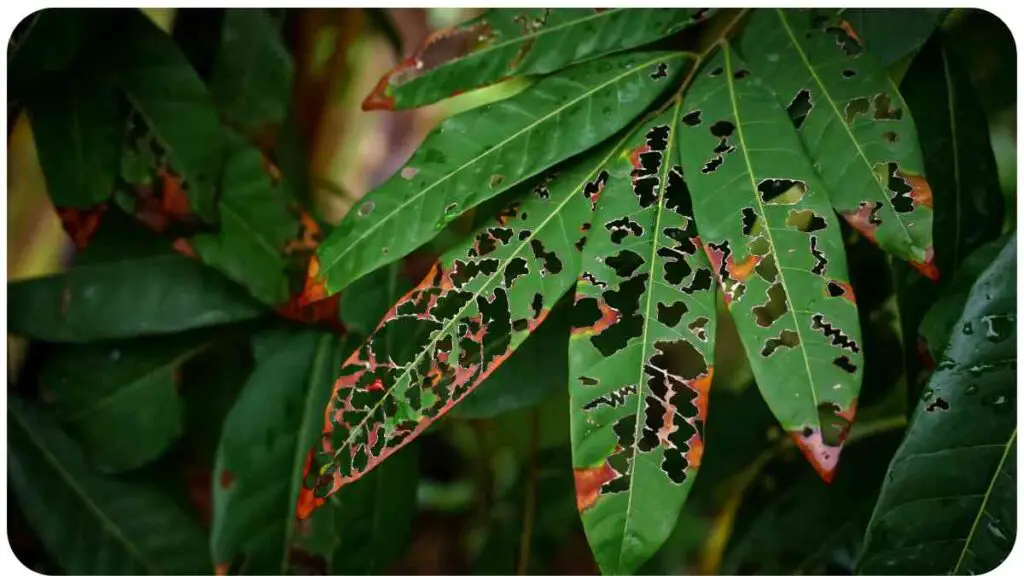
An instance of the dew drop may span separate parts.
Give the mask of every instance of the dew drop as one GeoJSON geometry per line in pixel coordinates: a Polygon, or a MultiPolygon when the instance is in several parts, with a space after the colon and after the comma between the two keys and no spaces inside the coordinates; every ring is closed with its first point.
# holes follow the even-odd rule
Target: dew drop
{"type": "Polygon", "coordinates": [[[968,321],[963,324],[962,329],[962,333],[965,335],[969,335],[973,334],[973,327],[972,323],[968,321]]]}
{"type": "Polygon", "coordinates": [[[369,215],[373,211],[375,207],[375,203],[372,201],[367,201],[360,206],[357,213],[361,216],[365,216],[369,215]]]}
{"type": "Polygon", "coordinates": [[[965,394],[969,395],[973,395],[977,393],[979,389],[979,387],[975,384],[970,384],[965,390],[965,394]]]}
{"type": "Polygon", "coordinates": [[[1005,540],[1006,536],[998,527],[995,522],[988,522],[988,529],[992,535],[1001,540],[1005,540]]]}
{"type": "Polygon", "coordinates": [[[458,208],[458,203],[451,203],[445,207],[445,213],[446,215],[450,215],[455,212],[458,208]]]}
{"type": "Polygon", "coordinates": [[[923,400],[927,401],[931,399],[934,394],[934,390],[931,388],[926,388],[923,393],[923,400]]]}
{"type": "Polygon", "coordinates": [[[777,62],[779,59],[779,54],[775,53],[771,53],[766,56],[766,57],[769,62],[777,62]]]}
{"type": "Polygon", "coordinates": [[[109,356],[109,360],[112,362],[116,362],[120,360],[121,354],[120,350],[115,348],[111,352],[109,356]]]}

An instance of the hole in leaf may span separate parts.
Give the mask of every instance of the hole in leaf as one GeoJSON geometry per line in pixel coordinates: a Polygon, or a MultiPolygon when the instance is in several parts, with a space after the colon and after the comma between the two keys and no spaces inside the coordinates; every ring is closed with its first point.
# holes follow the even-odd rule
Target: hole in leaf
{"type": "Polygon", "coordinates": [[[858,40],[847,30],[848,25],[844,20],[842,27],[830,26],[825,29],[826,34],[833,36],[837,45],[849,57],[856,57],[864,50],[858,40]]]}
{"type": "Polygon", "coordinates": [[[624,278],[631,276],[638,268],[644,264],[644,259],[638,254],[630,250],[623,250],[616,254],[607,258],[604,262],[614,270],[617,275],[624,278]]]}
{"type": "Polygon", "coordinates": [[[787,107],[787,112],[791,121],[795,128],[799,130],[809,113],[813,107],[811,100],[810,93],[808,89],[802,89],[795,95],[787,107]]]}
{"type": "Polygon", "coordinates": [[[656,69],[650,76],[653,80],[658,80],[667,76],[668,74],[668,67],[667,63],[660,62],[656,65],[656,69]]]}
{"type": "Polygon", "coordinates": [[[742,224],[742,233],[748,236],[750,235],[757,220],[757,215],[752,207],[744,207],[741,212],[742,224]]]}
{"type": "Polygon", "coordinates": [[[669,327],[675,327],[680,321],[682,317],[687,311],[687,307],[683,301],[678,301],[668,306],[660,302],[657,304],[658,310],[658,321],[669,327]]]}
{"type": "Polygon", "coordinates": [[[600,333],[593,336],[590,340],[603,356],[607,357],[624,348],[631,339],[641,336],[643,329],[643,317],[638,313],[640,298],[647,288],[648,273],[643,273],[622,282],[617,290],[608,290],[603,294],[606,305],[622,313],[619,321],[600,333]]]}
{"type": "Polygon", "coordinates": [[[767,291],[768,298],[764,304],[753,307],[752,311],[754,315],[756,323],[762,327],[769,327],[777,320],[785,314],[788,310],[785,290],[781,283],[775,283],[770,286],[767,291]]]}
{"type": "Polygon", "coordinates": [[[772,283],[777,279],[778,274],[778,270],[775,262],[775,258],[774,254],[767,254],[755,267],[755,272],[763,279],[767,282],[772,283]]]}
{"type": "Polygon", "coordinates": [[[706,328],[709,322],[709,318],[705,317],[699,317],[689,324],[687,327],[698,339],[704,342],[708,341],[706,330],[706,328]]]}
{"type": "Polygon", "coordinates": [[[778,337],[767,339],[764,344],[760,352],[763,357],[770,357],[778,348],[782,347],[791,348],[796,347],[799,343],[799,338],[796,332],[787,329],[782,331],[778,337]]]}
{"type": "Polygon", "coordinates": [[[844,109],[844,120],[848,126],[853,123],[857,116],[867,113],[870,107],[870,102],[867,98],[862,97],[849,101],[844,109]]]}
{"type": "Polygon", "coordinates": [[[933,401],[926,406],[926,412],[933,412],[937,410],[942,411],[948,410],[950,406],[949,403],[940,397],[936,397],[933,401]]]}
{"type": "Polygon", "coordinates": [[[665,208],[673,211],[682,216],[689,217],[692,211],[691,196],[683,176],[682,168],[676,165],[671,168],[668,176],[664,194],[665,198],[665,208]]]}
{"type": "Polygon", "coordinates": [[[555,252],[551,251],[545,251],[544,247],[542,242],[535,238],[530,241],[530,245],[533,252],[534,256],[542,261],[542,274],[545,273],[557,274],[562,271],[563,267],[562,261],[558,258],[555,252]]]}
{"type": "Polygon", "coordinates": [[[743,79],[749,76],[750,72],[745,69],[740,69],[733,73],[733,78],[737,80],[743,79]]]}
{"type": "Polygon", "coordinates": [[[825,321],[822,314],[815,314],[811,319],[811,325],[812,329],[819,331],[830,340],[830,346],[851,350],[856,353],[860,351],[859,345],[843,331],[832,324],[825,321]]]}
{"type": "Polygon", "coordinates": [[[711,125],[710,131],[713,136],[720,138],[728,138],[735,132],[735,124],[725,120],[720,120],[711,125]]]}
{"type": "Polygon", "coordinates": [[[714,172],[723,164],[724,160],[722,156],[715,156],[703,166],[701,170],[702,174],[709,174],[714,172]]]}
{"type": "Polygon", "coordinates": [[[852,362],[850,358],[846,355],[842,355],[834,359],[833,364],[848,373],[852,374],[856,372],[857,368],[852,362]]]}
{"type": "Polygon", "coordinates": [[[894,162],[890,162],[875,165],[875,171],[876,177],[893,193],[891,197],[891,202],[895,211],[901,213],[905,213],[913,211],[914,207],[913,199],[911,193],[913,189],[906,180],[897,173],[899,166],[894,162]]]}
{"type": "Polygon", "coordinates": [[[713,69],[708,73],[709,78],[710,77],[716,77],[723,73],[723,68],[721,67],[717,67],[713,69]]]}
{"type": "Polygon", "coordinates": [[[886,93],[878,93],[874,98],[874,106],[875,110],[874,117],[875,120],[900,120],[902,117],[902,109],[892,107],[892,102],[890,96],[886,93]]]}
{"type": "Polygon", "coordinates": [[[898,143],[898,134],[894,132],[890,131],[885,131],[882,135],[883,140],[890,145],[894,145],[898,143]]]}
{"type": "Polygon", "coordinates": [[[811,210],[807,209],[805,210],[790,210],[786,221],[786,225],[802,232],[809,233],[825,229],[827,226],[825,219],[811,210]]]}
{"type": "Polygon", "coordinates": [[[856,71],[852,69],[845,69],[842,71],[842,75],[844,79],[848,79],[853,77],[856,76],[856,71]]]}
{"type": "Polygon", "coordinates": [[[611,232],[611,239],[613,243],[620,244],[625,237],[629,235],[633,235],[639,238],[643,233],[643,229],[640,224],[626,216],[606,223],[605,228],[611,232]]]}
{"type": "Polygon", "coordinates": [[[514,257],[506,266],[503,273],[503,283],[506,288],[511,288],[517,278],[528,274],[529,270],[526,259],[521,257],[514,257]]]}
{"type": "Polygon", "coordinates": [[[826,273],[828,261],[823,252],[818,249],[817,244],[817,237],[813,235],[810,238],[810,250],[815,260],[815,264],[812,269],[811,272],[818,275],[823,275],[826,273]]]}
{"type": "Polygon", "coordinates": [[[804,196],[807,191],[806,182],[784,179],[769,179],[762,179],[758,184],[758,189],[763,203],[771,205],[784,205],[793,204],[799,201],[804,196]]]}
{"type": "Polygon", "coordinates": [[[693,127],[699,126],[701,123],[701,117],[702,111],[698,109],[690,112],[686,114],[682,117],[682,121],[686,126],[693,127]]]}

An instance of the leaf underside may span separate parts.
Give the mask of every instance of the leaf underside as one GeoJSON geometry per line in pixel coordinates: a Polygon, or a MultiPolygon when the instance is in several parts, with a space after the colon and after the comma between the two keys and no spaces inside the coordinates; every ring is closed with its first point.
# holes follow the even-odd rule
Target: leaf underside
{"type": "Polygon", "coordinates": [[[644,110],[682,72],[685,54],[664,52],[638,52],[587,62],[545,78],[518,95],[450,117],[431,133],[402,169],[356,204],[319,249],[309,272],[322,297],[333,294],[368,272],[403,257],[435,237],[445,226],[469,209],[614,134],[644,110]]]}
{"type": "Polygon", "coordinates": [[[526,8],[522,9],[491,9],[474,19],[455,27],[439,31],[428,37],[415,53],[384,75],[363,104],[364,110],[412,108],[425,105],[514,76],[552,73],[572,64],[650,43],[705,20],[714,10],[693,8],[675,9],[630,9],[616,8],[604,10],[561,8],[526,8]]]}
{"type": "Polygon", "coordinates": [[[978,574],[994,570],[1008,555],[1016,539],[1016,475],[1016,234],[974,285],[958,322],[953,326],[951,339],[913,414],[903,443],[892,461],[868,529],[858,568],[861,573],[927,573],[978,574]]]}
{"type": "Polygon", "coordinates": [[[887,72],[874,54],[864,49],[852,26],[830,11],[766,9],[754,11],[745,28],[739,48],[751,71],[776,95],[779,103],[785,108],[827,189],[834,208],[861,234],[888,252],[915,265],[924,275],[936,280],[939,274],[933,263],[932,230],[932,193],[927,181],[913,118],[887,72]]]}
{"type": "Polygon", "coordinates": [[[631,573],[641,566],[667,539],[696,476],[703,450],[703,427],[711,378],[715,329],[715,286],[712,271],[697,237],[681,169],[675,132],[681,108],[678,102],[668,110],[637,127],[599,172],[600,200],[584,252],[575,297],[574,322],[570,344],[570,411],[577,503],[590,544],[604,573],[631,573]]]}
{"type": "Polygon", "coordinates": [[[760,390],[769,407],[825,480],[831,479],[839,453],[854,416],[863,366],[860,329],[854,295],[849,282],[840,228],[828,202],[825,186],[816,174],[785,111],[728,46],[702,66],[684,102],[679,135],[683,169],[690,190],[704,248],[712,264],[760,390]]]}
{"type": "Polygon", "coordinates": [[[601,159],[588,156],[539,177],[521,188],[517,199],[508,204],[495,221],[484,225],[448,252],[435,265],[425,279],[391,308],[368,341],[346,361],[325,411],[324,437],[313,450],[314,458],[296,512],[305,518],[331,493],[356,480],[415,437],[455,405],[487,377],[538,327],[561,296],[573,286],[597,188],[596,176],[601,159]],[[399,337],[408,348],[389,352],[392,337],[399,337]]]}

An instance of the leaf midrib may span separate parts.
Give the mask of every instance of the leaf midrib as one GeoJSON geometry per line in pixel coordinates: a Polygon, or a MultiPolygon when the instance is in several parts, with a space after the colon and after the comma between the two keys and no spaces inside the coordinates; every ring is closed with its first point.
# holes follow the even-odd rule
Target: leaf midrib
{"type": "Polygon", "coordinates": [[[625,72],[596,86],[531,123],[448,173],[405,200],[390,212],[379,219],[362,234],[349,242],[346,247],[329,262],[322,264],[320,278],[326,278],[333,267],[348,253],[357,248],[382,225],[398,214],[408,206],[468,167],[507,145],[525,133],[531,132],[552,117],[556,117],[566,110],[596,93],[632,74],[641,72],[652,63],[683,57],[686,53],[663,53],[658,57],[634,66],[625,72]]]}
{"type": "MultiPolygon", "coordinates": [[[[502,277],[505,269],[508,265],[530,242],[522,241],[516,249],[507,257],[503,260],[499,268],[482,285],[460,309],[436,332],[434,337],[428,342],[395,380],[395,382],[407,377],[423,358],[452,327],[484,291],[490,288],[495,280],[502,277]]],[[[558,206],[542,221],[534,228],[529,238],[535,238],[540,230],[544,229],[564,208],[577,194],[607,163],[621,146],[623,142],[633,134],[632,130],[621,141],[611,148],[609,152],[584,178],[579,184],[572,188],[558,206]]],[[[367,414],[352,430],[363,428],[371,415],[391,396],[396,386],[392,385],[366,413],[367,414]]],[[[337,458],[341,451],[350,445],[352,434],[335,451],[333,458],[337,458]]]]}
{"type": "MultiPolygon", "coordinates": [[[[753,169],[745,142],[743,123],[740,118],[734,86],[731,56],[731,50],[726,44],[724,52],[726,69],[726,80],[730,96],[730,102],[735,120],[736,129],[740,142],[740,147],[746,166],[752,192],[759,208],[760,216],[764,221],[764,229],[770,248],[771,254],[780,254],[775,245],[765,213],[765,207],[758,191],[753,169]]],[[[800,323],[797,319],[796,307],[792,301],[791,293],[785,280],[784,268],[780,259],[776,258],[779,280],[786,295],[786,303],[793,316],[793,322],[799,341],[799,347],[804,363],[811,395],[814,416],[813,421],[818,428],[820,433],[825,434],[820,425],[820,419],[816,410],[818,403],[815,386],[806,347],[807,343],[801,330],[800,323]]]]}
{"type": "Polygon", "coordinates": [[[943,65],[944,78],[946,83],[947,101],[947,111],[949,115],[952,158],[955,188],[955,208],[954,212],[955,222],[954,230],[953,257],[952,261],[954,265],[960,262],[959,255],[962,219],[961,204],[962,187],[959,160],[959,144],[957,138],[954,85],[948,60],[947,52],[945,46],[940,43],[939,49],[943,65]]]}
{"type": "MultiPolygon", "coordinates": [[[[672,164],[672,152],[676,145],[676,136],[675,131],[678,127],[681,104],[681,97],[677,97],[672,116],[668,141],[663,158],[656,202],[656,213],[652,236],[650,256],[650,278],[652,283],[657,280],[658,259],[657,252],[661,245],[661,219],[664,212],[665,199],[664,195],[668,173],[672,164]]],[[[618,570],[622,570],[622,558],[626,550],[626,537],[630,523],[634,488],[633,484],[637,473],[637,457],[639,440],[641,436],[643,422],[643,411],[646,405],[645,399],[648,387],[644,378],[644,369],[646,362],[641,361],[638,379],[638,390],[633,439],[631,448],[633,469],[629,479],[628,495],[622,534],[619,544],[618,570]]],[[[652,320],[653,286],[646,291],[646,299],[644,313],[644,326],[641,343],[641,360],[648,354],[647,344],[652,320]]]]}
{"type": "MultiPolygon", "coordinates": [[[[845,132],[853,144],[858,156],[872,174],[874,169],[851,130],[849,125],[843,120],[843,116],[840,112],[828,89],[818,75],[816,70],[811,64],[805,52],[797,40],[782,9],[775,8],[777,15],[785,30],[790,43],[800,56],[809,73],[819,87],[824,97],[829,104],[838,120],[838,124],[842,125],[845,132]]],[[[900,229],[912,247],[918,247],[902,219],[896,210],[888,194],[882,192],[882,196],[890,210],[895,216],[894,220],[898,223],[900,229]]],[[[880,190],[881,185],[873,175],[872,180],[880,190]]]]}
{"type": "Polygon", "coordinates": [[[1002,470],[1011,447],[1014,443],[1017,431],[1017,427],[1015,426],[1011,435],[1006,444],[998,465],[993,473],[989,484],[986,490],[981,504],[978,509],[971,528],[964,542],[964,544],[956,564],[950,574],[958,574],[965,555],[970,547],[981,518],[984,515],[987,504],[996,482],[1002,470]]]}
{"type": "Polygon", "coordinates": [[[23,430],[30,442],[37,448],[44,458],[56,471],[70,489],[80,497],[86,508],[96,516],[102,526],[106,527],[109,535],[124,546],[125,550],[139,562],[149,573],[155,574],[162,573],[151,565],[121,530],[119,526],[98,507],[84,489],[76,482],[74,477],[62,466],[60,461],[44,444],[37,440],[31,426],[24,420],[17,410],[12,410],[9,405],[8,414],[23,430]]]}

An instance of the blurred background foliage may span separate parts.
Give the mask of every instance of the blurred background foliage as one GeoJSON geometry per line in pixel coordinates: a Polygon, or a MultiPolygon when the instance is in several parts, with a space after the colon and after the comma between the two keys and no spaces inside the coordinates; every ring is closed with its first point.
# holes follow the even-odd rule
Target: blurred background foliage
{"type": "MultiPolygon", "coordinates": [[[[908,396],[893,285],[885,255],[850,234],[849,257],[867,343],[867,368],[858,419],[833,485],[822,484],[781,431],[758,394],[729,317],[720,313],[716,363],[703,469],[672,537],[642,571],[648,573],[850,573],[883,475],[905,428],[908,396]]],[[[410,511],[382,529],[388,541],[347,544],[377,546],[377,553],[334,559],[334,568],[392,573],[596,573],[577,512],[570,463],[565,362],[545,353],[559,330],[537,333],[497,376],[490,389],[517,387],[510,398],[474,404],[475,395],[421,438],[405,473],[419,469],[410,511]]],[[[294,64],[289,131],[255,136],[272,146],[297,140],[305,151],[312,202],[325,222],[337,223],[354,201],[399,169],[435,125],[446,116],[522,90],[527,80],[506,82],[416,110],[364,113],[359,104],[381,76],[432,32],[476,16],[481,9],[312,9],[272,11],[282,22],[282,39],[294,64]]],[[[244,328],[211,347],[189,351],[180,361],[181,392],[169,388],[167,402],[181,402],[186,416],[181,438],[157,455],[133,454],[118,443],[117,430],[93,431],[84,442],[94,444],[93,459],[125,481],[145,477],[207,531],[213,514],[210,490],[224,418],[248,388],[259,384],[252,368],[259,356],[302,344],[282,341],[252,347],[244,328]]],[[[74,252],[49,199],[26,112],[8,105],[7,245],[8,283],[64,270],[74,252]]],[[[945,25],[955,51],[965,63],[986,115],[1010,228],[1016,213],[1016,54],[1011,34],[995,16],[982,11],[955,11],[945,25]]],[[[427,253],[407,259],[394,282],[375,275],[349,289],[355,296],[345,302],[355,331],[369,331],[382,311],[419,276],[432,257],[427,253]]],[[[202,52],[200,43],[218,41],[219,10],[148,10],[144,12],[178,41],[186,55],[202,52]]],[[[13,390],[41,377],[60,382],[61,365],[51,362],[51,347],[8,335],[8,383],[13,390]]],[[[44,549],[9,492],[8,533],[14,553],[30,568],[45,573],[62,573],[61,565],[44,549]]],[[[325,570],[324,560],[292,561],[291,571],[318,574],[325,570]]],[[[357,516],[338,520],[338,538],[345,539],[344,522],[363,522],[357,516]]],[[[385,500],[368,486],[356,498],[385,500]]],[[[894,76],[904,73],[907,63],[893,63],[894,76]]],[[[69,371],[81,370],[81,359],[72,359],[69,371]]],[[[121,351],[99,350],[100,359],[121,351]]]]}

